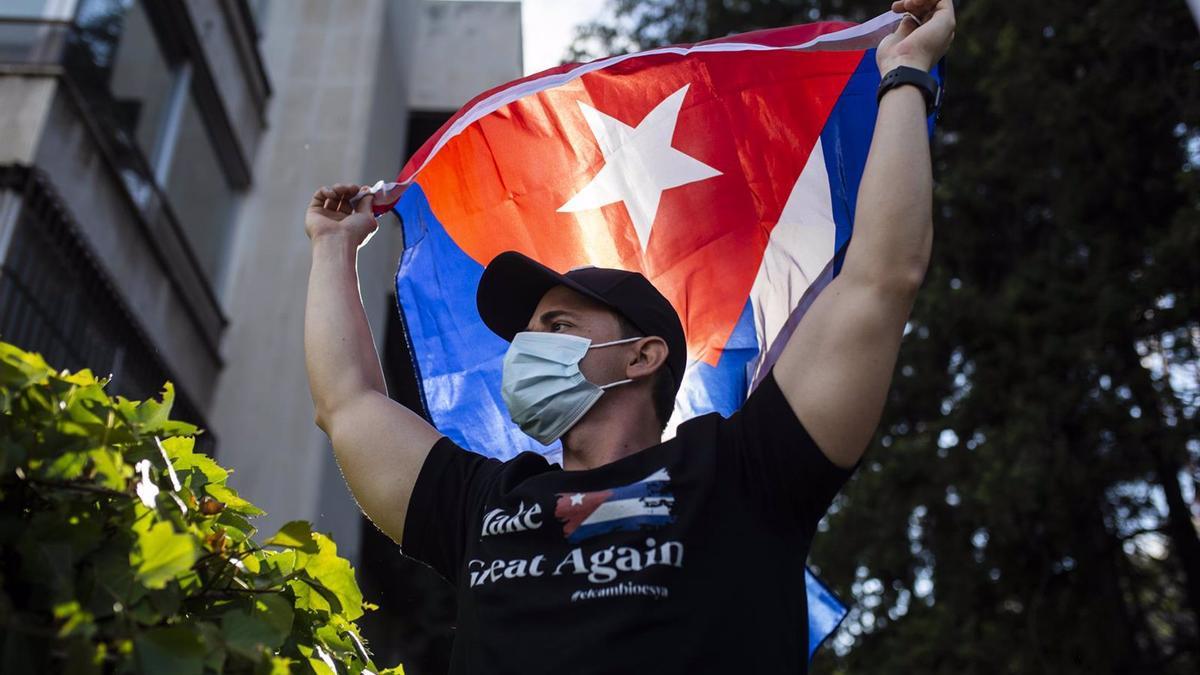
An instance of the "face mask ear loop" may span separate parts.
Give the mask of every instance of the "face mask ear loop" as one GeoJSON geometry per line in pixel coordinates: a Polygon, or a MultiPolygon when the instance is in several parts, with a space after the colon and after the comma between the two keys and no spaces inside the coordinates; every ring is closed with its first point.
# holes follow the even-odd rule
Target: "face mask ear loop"
{"type": "Polygon", "coordinates": [[[636,337],[627,338],[598,344],[590,345],[587,349],[599,348],[619,344],[631,342],[637,340],[642,339],[647,336],[634,336],[636,337]]]}
{"type": "MultiPolygon", "coordinates": [[[[641,339],[647,336],[637,336],[595,345],[590,345],[588,349],[596,348],[619,344],[626,343],[641,339]]],[[[605,390],[611,387],[619,385],[633,382],[633,379],[625,379],[602,385],[597,385],[600,389],[605,390]]]]}

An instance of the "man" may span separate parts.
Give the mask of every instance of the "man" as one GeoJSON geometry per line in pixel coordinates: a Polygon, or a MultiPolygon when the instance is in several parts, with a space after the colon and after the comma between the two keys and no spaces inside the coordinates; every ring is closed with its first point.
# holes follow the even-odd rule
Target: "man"
{"type": "MultiPolygon", "coordinates": [[[[682,423],[671,441],[660,441],[686,362],[683,329],[670,303],[640,274],[591,267],[559,274],[517,253],[500,254],[485,270],[477,294],[480,315],[491,329],[512,343],[504,363],[502,394],[514,421],[543,444],[562,439],[563,468],[529,452],[503,463],[461,449],[414,413],[389,399],[358,294],[355,253],[375,229],[370,196],[348,205],[364,188],[342,184],[316,191],[305,220],[313,251],[305,330],[307,364],[318,426],[329,435],[343,473],[361,507],[406,553],[430,564],[459,588],[459,611],[452,672],[804,672],[808,663],[804,563],[817,522],[859,461],[878,423],[905,324],[928,262],[931,245],[931,167],[926,125],[927,99],[918,75],[903,70],[919,84],[886,83],[860,191],[853,237],[840,273],[816,299],[769,372],[739,411],[727,419],[713,413],[682,423]]],[[[892,9],[912,13],[877,49],[881,74],[900,67],[928,71],[947,49],[955,26],[951,0],[901,0],[892,9]]]]}

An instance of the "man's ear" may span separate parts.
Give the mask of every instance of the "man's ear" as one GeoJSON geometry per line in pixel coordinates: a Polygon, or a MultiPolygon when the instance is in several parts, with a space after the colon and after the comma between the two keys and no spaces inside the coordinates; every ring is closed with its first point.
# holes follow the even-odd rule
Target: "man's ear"
{"type": "Polygon", "coordinates": [[[636,349],[631,351],[631,357],[626,368],[626,377],[633,379],[645,377],[659,369],[666,361],[669,349],[666,343],[662,338],[655,336],[650,336],[632,344],[636,349]]]}

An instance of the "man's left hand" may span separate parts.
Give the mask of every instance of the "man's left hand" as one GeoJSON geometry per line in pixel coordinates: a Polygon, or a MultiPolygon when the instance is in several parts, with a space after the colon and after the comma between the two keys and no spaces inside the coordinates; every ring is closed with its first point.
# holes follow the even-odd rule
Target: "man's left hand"
{"type": "Polygon", "coordinates": [[[903,65],[927,71],[946,53],[954,36],[955,24],[954,8],[951,0],[898,0],[892,3],[892,11],[911,14],[916,20],[907,16],[892,34],[882,40],[877,50],[877,62],[881,74],[885,74],[896,67],[903,65]]]}

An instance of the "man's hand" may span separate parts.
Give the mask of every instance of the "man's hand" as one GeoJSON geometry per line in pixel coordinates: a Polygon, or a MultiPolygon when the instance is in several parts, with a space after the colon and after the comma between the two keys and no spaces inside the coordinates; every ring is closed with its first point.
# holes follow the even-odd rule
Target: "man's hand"
{"type": "Polygon", "coordinates": [[[312,240],[331,234],[347,237],[356,248],[362,245],[376,230],[378,225],[372,213],[372,195],[368,193],[352,208],[349,202],[354,196],[368,191],[370,187],[339,183],[331,187],[321,187],[314,194],[305,214],[305,230],[308,237],[312,240]]]}
{"type": "Polygon", "coordinates": [[[929,71],[946,52],[954,36],[955,22],[954,8],[951,0],[898,0],[892,3],[892,11],[911,14],[921,23],[906,16],[894,33],[884,38],[877,49],[877,64],[882,75],[899,66],[907,66],[929,71]]]}

